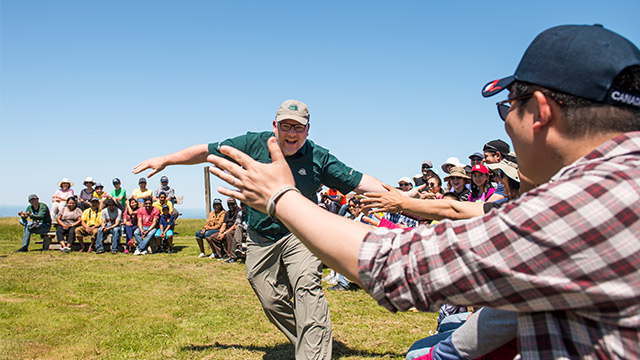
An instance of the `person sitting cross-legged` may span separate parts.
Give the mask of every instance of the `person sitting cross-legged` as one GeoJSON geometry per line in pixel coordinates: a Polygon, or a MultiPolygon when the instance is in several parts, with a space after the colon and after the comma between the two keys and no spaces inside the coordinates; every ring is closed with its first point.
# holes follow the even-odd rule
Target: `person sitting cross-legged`
{"type": "Polygon", "coordinates": [[[122,211],[116,206],[116,202],[112,199],[108,199],[106,202],[106,208],[101,211],[101,226],[97,234],[96,249],[96,254],[101,254],[105,252],[103,246],[104,237],[111,233],[112,237],[111,254],[117,254],[121,231],[122,211]]]}

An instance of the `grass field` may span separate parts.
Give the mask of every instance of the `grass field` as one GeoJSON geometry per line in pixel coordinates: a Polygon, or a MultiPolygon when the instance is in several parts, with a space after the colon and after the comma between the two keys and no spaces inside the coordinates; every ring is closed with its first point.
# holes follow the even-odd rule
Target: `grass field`
{"type": "MultiPolygon", "coordinates": [[[[180,233],[175,240],[176,253],[144,256],[76,253],[65,254],[59,251],[38,251],[39,236],[33,236],[29,253],[12,253],[21,245],[22,229],[16,218],[0,218],[0,359],[123,359],[293,359],[293,348],[286,339],[264,316],[258,301],[245,278],[243,263],[225,264],[215,260],[197,259],[198,249],[192,234],[204,224],[204,220],[180,219],[177,229],[180,233]]],[[[363,290],[352,292],[325,292],[330,308],[333,326],[334,359],[403,359],[408,346],[435,329],[436,313],[391,313],[376,304],[363,290]]]]}

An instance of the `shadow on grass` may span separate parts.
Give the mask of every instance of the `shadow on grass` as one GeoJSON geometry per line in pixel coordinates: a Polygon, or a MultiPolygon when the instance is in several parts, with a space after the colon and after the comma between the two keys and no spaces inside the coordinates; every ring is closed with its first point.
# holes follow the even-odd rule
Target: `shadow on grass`
{"type": "MultiPolygon", "coordinates": [[[[265,353],[263,357],[264,360],[272,360],[295,359],[294,348],[290,343],[285,343],[269,347],[265,346],[261,346],[233,344],[221,344],[217,342],[215,344],[207,345],[190,345],[181,348],[181,351],[189,351],[196,352],[214,349],[239,349],[251,351],[257,351],[265,353]]],[[[358,350],[349,348],[342,342],[333,340],[332,358],[338,358],[350,356],[364,356],[373,358],[380,357],[403,357],[406,355],[392,352],[376,352],[364,350],[358,350]]]]}

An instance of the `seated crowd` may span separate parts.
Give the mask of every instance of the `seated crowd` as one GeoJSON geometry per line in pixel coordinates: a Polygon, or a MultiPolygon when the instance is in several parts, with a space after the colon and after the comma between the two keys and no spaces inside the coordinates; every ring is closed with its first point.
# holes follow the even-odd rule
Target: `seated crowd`
{"type": "Polygon", "coordinates": [[[154,192],[146,188],[147,181],[144,177],[139,179],[139,188],[135,189],[129,198],[118,177],[112,180],[114,188],[109,194],[104,191],[104,185],[95,182],[92,177],[87,177],[83,183],[85,187],[77,197],[72,189],[73,183],[67,178],[63,178],[58,184],[59,189],[53,194],[51,212],[46,204],[40,202],[37,195],[32,194],[27,198],[30,204],[25,211],[19,211],[20,223],[24,226],[22,246],[15,252],[27,252],[31,234],[47,234],[55,226],[56,239],[60,243],[62,252],[70,253],[72,244],[77,240],[80,245],[80,252],[91,252],[95,249],[96,253],[101,254],[105,252],[104,241],[108,236],[112,236],[111,254],[117,254],[121,235],[125,235],[124,253],[128,253],[134,249],[136,255],[148,254],[148,248],[153,243],[154,252],[172,252],[173,240],[173,232],[176,218],[181,214],[173,207],[176,201],[175,190],[168,185],[168,178],[164,175],[160,180],[161,186],[154,192]],[[85,246],[84,237],[90,237],[91,241],[89,246],[85,246]]]}

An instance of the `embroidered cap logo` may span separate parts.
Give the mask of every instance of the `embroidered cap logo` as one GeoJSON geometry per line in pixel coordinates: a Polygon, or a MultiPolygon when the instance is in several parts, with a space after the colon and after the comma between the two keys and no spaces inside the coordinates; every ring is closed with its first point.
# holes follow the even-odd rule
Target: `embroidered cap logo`
{"type": "Polygon", "coordinates": [[[291,105],[287,108],[292,111],[298,111],[298,106],[294,104],[291,105]]]}

